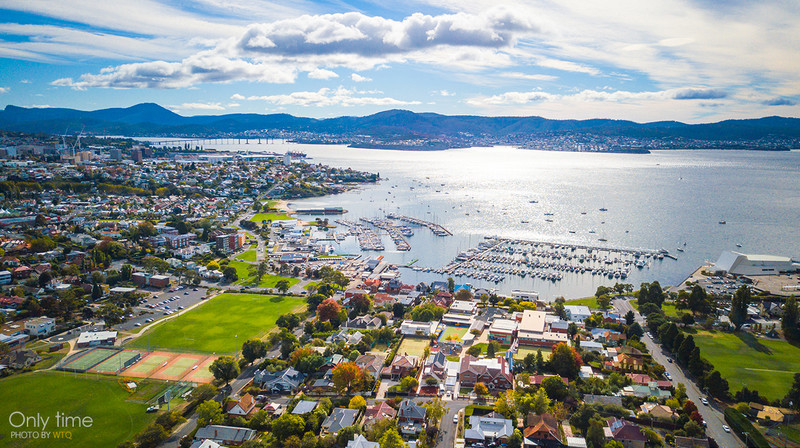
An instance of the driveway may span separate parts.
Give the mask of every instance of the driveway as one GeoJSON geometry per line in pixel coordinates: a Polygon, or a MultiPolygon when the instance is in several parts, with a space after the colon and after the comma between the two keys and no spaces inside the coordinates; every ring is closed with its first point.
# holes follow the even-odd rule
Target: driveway
{"type": "MultiPolygon", "coordinates": [[[[707,424],[706,432],[708,436],[714,438],[720,447],[745,447],[744,443],[732,433],[726,433],[721,426],[726,424],[721,406],[717,405],[716,400],[709,400],[708,406],[702,404],[701,397],[706,396],[699,389],[695,383],[688,378],[677,364],[668,362],[667,357],[673,357],[663,352],[661,346],[645,335],[642,339],[655,361],[663,365],[672,378],[673,384],[682,383],[686,386],[688,398],[694,402],[707,424]]],[[[614,307],[622,316],[630,310],[634,311],[636,321],[646,329],[645,320],[632,306],[627,300],[618,299],[613,302],[614,307]]]]}

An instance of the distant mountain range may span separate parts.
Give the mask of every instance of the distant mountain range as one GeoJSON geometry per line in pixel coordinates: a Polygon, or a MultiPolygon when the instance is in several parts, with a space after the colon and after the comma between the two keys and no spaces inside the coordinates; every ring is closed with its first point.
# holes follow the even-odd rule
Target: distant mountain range
{"type": "Polygon", "coordinates": [[[298,135],[307,140],[319,136],[339,138],[346,142],[348,138],[368,136],[378,139],[412,139],[467,142],[476,140],[508,142],[542,135],[587,134],[634,139],[688,139],[698,141],[738,141],[753,142],[763,139],[798,142],[800,138],[800,119],[773,116],[755,119],[731,120],[702,124],[687,124],[674,121],[643,123],[622,120],[600,119],[578,120],[553,120],[540,117],[491,117],[462,115],[452,116],[429,113],[418,113],[402,110],[390,110],[362,117],[347,116],[325,119],[298,117],[286,114],[234,114],[184,117],[153,103],[142,103],[131,107],[84,111],[62,108],[26,108],[9,105],[0,113],[0,130],[62,134],[68,129],[72,135],[83,129],[89,134],[102,135],[199,137],[242,136],[275,136],[279,133],[298,135]]]}

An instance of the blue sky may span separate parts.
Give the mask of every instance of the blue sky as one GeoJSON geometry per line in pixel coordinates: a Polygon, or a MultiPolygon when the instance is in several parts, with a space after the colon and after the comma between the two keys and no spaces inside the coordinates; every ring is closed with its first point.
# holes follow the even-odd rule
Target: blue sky
{"type": "Polygon", "coordinates": [[[0,5],[0,105],[67,107],[88,110],[154,101],[183,115],[238,113],[285,113],[315,117],[368,114],[392,108],[448,114],[506,115],[536,115],[551,118],[619,118],[641,122],[663,120],[702,122],[775,115],[800,117],[800,10],[794,1],[778,1],[574,0],[536,0],[507,2],[502,0],[415,0],[404,2],[353,1],[167,0],[107,1],[85,0],[4,0],[0,5]]]}

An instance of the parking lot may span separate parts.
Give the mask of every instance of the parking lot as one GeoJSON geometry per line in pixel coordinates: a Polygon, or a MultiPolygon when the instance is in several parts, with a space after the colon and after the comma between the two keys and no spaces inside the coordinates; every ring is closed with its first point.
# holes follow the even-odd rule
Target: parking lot
{"type": "Polygon", "coordinates": [[[147,301],[134,308],[133,317],[128,318],[126,322],[116,326],[115,328],[122,331],[128,331],[147,324],[173,314],[198,303],[206,296],[206,288],[202,287],[192,287],[178,286],[166,289],[162,292],[153,293],[147,301]]]}

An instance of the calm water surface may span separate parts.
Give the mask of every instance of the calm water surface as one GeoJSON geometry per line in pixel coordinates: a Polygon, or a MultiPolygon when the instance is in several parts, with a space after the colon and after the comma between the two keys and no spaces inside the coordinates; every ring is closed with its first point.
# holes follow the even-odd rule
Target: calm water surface
{"type": "MultiPolygon", "coordinates": [[[[218,149],[275,151],[298,150],[309,154],[309,162],[381,173],[382,181],[338,196],[292,201],[293,208],[340,206],[350,211],[342,218],[381,217],[390,211],[439,223],[454,233],[454,237],[437,237],[422,227],[409,240],[413,248],[408,252],[397,252],[388,237],[381,253],[388,261],[402,265],[418,258],[417,265],[435,267],[444,266],[460,252],[476,245],[486,236],[497,235],[505,237],[625,248],[666,249],[679,259],[656,261],[646,270],[633,270],[627,281],[633,283],[656,280],[664,284],[677,284],[705,261],[715,261],[722,250],[739,250],[748,253],[771,254],[800,257],[800,152],[704,151],[657,151],[647,155],[534,151],[508,147],[476,148],[426,152],[356,149],[339,146],[279,144],[255,145],[218,145],[218,149]]],[[[464,278],[455,280],[498,289],[506,293],[513,289],[537,290],[544,298],[585,296],[593,293],[598,285],[616,282],[590,275],[568,274],[559,282],[511,277],[498,285],[464,278]]],[[[441,279],[439,275],[403,270],[404,282],[441,279]]],[[[353,238],[336,247],[339,253],[360,253],[353,238]]],[[[330,216],[331,221],[343,216],[330,216]]]]}

